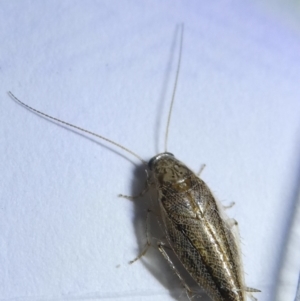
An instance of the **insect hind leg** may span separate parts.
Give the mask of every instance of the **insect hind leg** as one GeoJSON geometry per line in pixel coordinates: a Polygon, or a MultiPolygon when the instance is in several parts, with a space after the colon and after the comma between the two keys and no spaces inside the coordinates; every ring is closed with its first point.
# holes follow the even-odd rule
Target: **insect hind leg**
{"type": "Polygon", "coordinates": [[[176,268],[170,257],[166,251],[165,248],[171,248],[164,243],[165,242],[159,241],[158,240],[157,246],[159,250],[168,263],[171,268],[175,273],[182,283],[183,287],[184,286],[188,299],[191,301],[197,294],[195,294],[185,281],[176,268]]]}

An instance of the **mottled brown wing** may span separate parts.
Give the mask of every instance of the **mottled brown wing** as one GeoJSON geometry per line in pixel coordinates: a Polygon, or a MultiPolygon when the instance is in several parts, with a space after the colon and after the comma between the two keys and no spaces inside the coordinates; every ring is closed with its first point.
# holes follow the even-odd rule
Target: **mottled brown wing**
{"type": "Polygon", "coordinates": [[[160,200],[167,239],[175,253],[185,268],[214,301],[245,301],[245,296],[243,290],[243,283],[241,283],[240,259],[236,240],[227,223],[222,217],[214,197],[205,183],[195,175],[191,175],[189,178],[187,189],[179,193],[171,188],[162,187],[162,192],[160,200]]]}

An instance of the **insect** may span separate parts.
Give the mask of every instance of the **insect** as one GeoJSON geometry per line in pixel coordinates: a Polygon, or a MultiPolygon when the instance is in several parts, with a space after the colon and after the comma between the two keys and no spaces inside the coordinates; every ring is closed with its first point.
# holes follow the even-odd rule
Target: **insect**
{"type": "MultiPolygon", "coordinates": [[[[161,226],[166,239],[157,243],[159,250],[182,282],[187,292],[187,296],[191,301],[194,293],[190,287],[185,281],[180,270],[169,255],[170,250],[179,260],[184,269],[188,272],[193,279],[207,294],[214,301],[246,301],[247,295],[256,300],[250,293],[260,291],[256,289],[245,287],[244,277],[239,246],[239,237],[236,221],[227,217],[224,211],[224,207],[219,203],[203,180],[172,154],[167,151],[167,145],[169,128],[181,62],[183,38],[183,25],[181,31],[179,56],[172,98],[168,117],[165,141],[165,151],[153,157],[148,163],[135,153],[121,145],[107,138],[89,131],[82,128],[48,115],[29,106],[18,99],[9,91],[9,95],[16,101],[28,109],[40,115],[111,143],[138,158],[142,163],[146,165],[148,178],[145,189],[139,195],[145,194],[151,188],[155,189],[162,222],[161,226]]],[[[146,252],[151,243],[147,243],[143,251],[133,262],[142,257],[146,252]]]]}

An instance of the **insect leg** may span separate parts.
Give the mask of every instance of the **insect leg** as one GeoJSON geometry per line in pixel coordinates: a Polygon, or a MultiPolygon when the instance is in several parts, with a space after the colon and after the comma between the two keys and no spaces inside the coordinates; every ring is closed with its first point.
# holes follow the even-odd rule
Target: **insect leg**
{"type": "Polygon", "coordinates": [[[250,297],[252,301],[257,301],[257,299],[250,293],[254,292],[256,293],[257,292],[262,292],[259,290],[254,288],[246,287],[244,288],[246,292],[247,292],[249,297],[250,297]]]}
{"type": "Polygon", "coordinates": [[[225,206],[223,204],[223,208],[226,210],[232,208],[235,204],[235,202],[231,202],[229,205],[225,206]]]}
{"type": "Polygon", "coordinates": [[[206,164],[202,164],[197,174],[196,174],[199,178],[202,172],[206,166],[206,164]]]}
{"type": "Polygon", "coordinates": [[[253,288],[249,287],[245,287],[245,291],[249,293],[254,292],[262,292],[260,290],[253,288]]]}
{"type": "Polygon", "coordinates": [[[148,208],[146,219],[146,237],[147,241],[143,249],[138,256],[129,262],[129,264],[132,264],[138,260],[145,255],[151,245],[151,243],[149,237],[149,233],[148,229],[149,225],[148,222],[149,224],[149,215],[151,212],[148,208]]]}
{"type": "Polygon", "coordinates": [[[118,197],[122,197],[130,200],[139,198],[146,194],[151,186],[152,186],[152,182],[151,181],[147,170],[145,170],[147,176],[147,180],[146,180],[144,189],[138,194],[134,196],[130,196],[121,194],[118,195],[118,197]]]}
{"type": "Polygon", "coordinates": [[[165,250],[168,246],[163,242],[161,241],[160,240],[157,244],[159,250],[167,261],[172,269],[178,277],[182,283],[186,291],[188,297],[190,301],[192,300],[193,296],[191,296],[193,293],[189,286],[186,283],[176,268],[174,264],[169,256],[165,250]]]}

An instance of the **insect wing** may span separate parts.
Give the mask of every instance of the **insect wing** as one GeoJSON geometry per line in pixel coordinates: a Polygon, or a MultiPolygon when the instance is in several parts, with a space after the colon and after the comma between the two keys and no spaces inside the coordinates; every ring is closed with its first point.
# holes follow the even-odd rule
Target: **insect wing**
{"type": "Polygon", "coordinates": [[[185,169],[184,173],[177,173],[176,180],[172,183],[163,183],[159,189],[159,201],[167,239],[171,247],[185,268],[193,278],[205,291],[214,301],[244,301],[245,297],[238,245],[237,246],[236,238],[232,232],[229,223],[225,220],[215,199],[207,185],[190,170],[180,162],[178,160],[174,168],[182,167],[185,169]]]}

